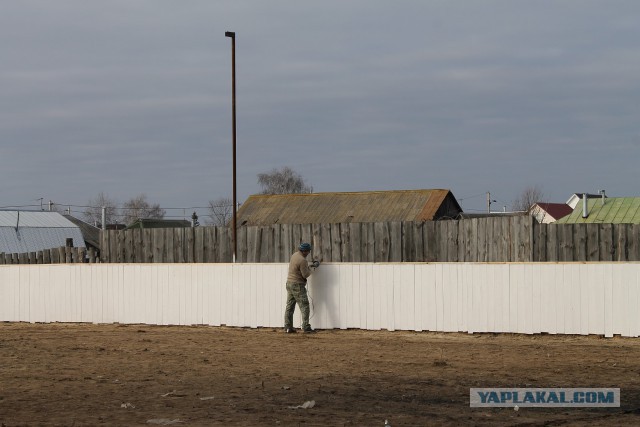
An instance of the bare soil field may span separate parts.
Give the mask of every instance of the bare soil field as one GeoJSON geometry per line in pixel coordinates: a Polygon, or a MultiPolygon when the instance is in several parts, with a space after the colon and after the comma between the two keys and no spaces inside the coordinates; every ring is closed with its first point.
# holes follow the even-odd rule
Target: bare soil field
{"type": "Polygon", "coordinates": [[[268,426],[384,426],[386,418],[392,426],[458,425],[640,425],[640,339],[541,335],[455,334],[345,330],[327,330],[312,334],[284,334],[281,330],[268,328],[251,329],[218,327],[169,327],[136,325],[42,324],[0,323],[0,422],[2,426],[127,426],[150,425],[207,426],[225,425],[268,426]],[[475,387],[621,387],[621,408],[494,408],[469,408],[469,389],[475,387]]]}

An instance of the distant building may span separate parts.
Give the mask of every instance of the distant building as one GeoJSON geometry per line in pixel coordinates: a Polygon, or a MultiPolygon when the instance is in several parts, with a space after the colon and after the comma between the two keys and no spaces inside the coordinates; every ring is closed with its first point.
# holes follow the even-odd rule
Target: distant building
{"type": "Polygon", "coordinates": [[[142,218],[141,217],[124,229],[139,229],[162,228],[184,228],[191,227],[191,221],[184,220],[168,219],[142,218]]]}
{"type": "Polygon", "coordinates": [[[262,226],[276,224],[310,224],[406,221],[421,222],[456,218],[462,210],[452,193],[445,189],[424,189],[416,190],[379,191],[361,192],[337,192],[271,195],[252,195],[242,205],[237,213],[238,226],[262,226]]]}
{"type": "Polygon", "coordinates": [[[529,214],[535,218],[538,223],[552,223],[572,213],[573,209],[569,205],[562,203],[549,203],[537,202],[529,209],[529,214]]]}
{"type": "Polygon", "coordinates": [[[116,223],[112,224],[107,224],[106,226],[106,230],[122,230],[126,229],[126,224],[116,223]]]}
{"type": "Polygon", "coordinates": [[[582,202],[576,205],[571,214],[562,218],[555,223],[560,224],[600,223],[620,224],[640,224],[640,197],[625,197],[611,198],[600,197],[596,198],[587,198],[587,203],[586,210],[582,202]]]}
{"type": "Polygon", "coordinates": [[[100,229],[95,226],[85,222],[71,215],[64,214],[63,217],[67,219],[74,224],[79,227],[83,237],[87,249],[93,248],[99,251],[100,249],[100,229]]]}
{"type": "Polygon", "coordinates": [[[31,211],[8,211],[0,211],[0,253],[26,253],[62,247],[66,245],[67,239],[71,239],[73,247],[86,247],[84,239],[80,228],[57,212],[31,211]]]}
{"type": "Polygon", "coordinates": [[[499,212],[495,211],[497,212],[492,212],[488,213],[484,212],[477,212],[471,213],[461,212],[456,219],[462,220],[465,219],[476,219],[491,218],[502,217],[500,218],[509,217],[514,217],[526,215],[526,211],[517,211],[499,212]]]}

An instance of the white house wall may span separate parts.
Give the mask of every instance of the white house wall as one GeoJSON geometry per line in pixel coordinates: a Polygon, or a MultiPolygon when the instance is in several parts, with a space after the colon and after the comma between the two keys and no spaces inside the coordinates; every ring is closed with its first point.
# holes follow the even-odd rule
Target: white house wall
{"type": "MultiPolygon", "coordinates": [[[[345,328],[457,332],[490,332],[618,335],[636,337],[640,332],[640,263],[388,263],[323,264],[311,277],[309,291],[312,302],[312,325],[317,329],[345,328]]],[[[286,264],[59,264],[55,265],[0,265],[0,321],[120,323],[171,325],[222,325],[244,327],[282,327],[285,298],[286,264]]],[[[295,323],[300,324],[299,310],[296,308],[295,323]]]]}

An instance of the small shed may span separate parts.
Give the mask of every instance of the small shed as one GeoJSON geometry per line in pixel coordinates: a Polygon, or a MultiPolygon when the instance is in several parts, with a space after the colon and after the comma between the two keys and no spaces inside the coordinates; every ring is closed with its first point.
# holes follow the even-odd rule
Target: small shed
{"type": "Polygon", "coordinates": [[[35,252],[47,249],[51,249],[65,246],[68,239],[72,239],[73,247],[86,247],[82,233],[79,227],[74,224],[57,212],[0,210],[0,253],[22,253],[35,252]]]}
{"type": "Polygon", "coordinates": [[[242,205],[237,213],[238,226],[264,226],[276,224],[316,224],[405,221],[420,222],[455,218],[463,211],[451,192],[445,189],[421,189],[411,190],[357,192],[336,192],[272,195],[252,195],[242,205]]]}

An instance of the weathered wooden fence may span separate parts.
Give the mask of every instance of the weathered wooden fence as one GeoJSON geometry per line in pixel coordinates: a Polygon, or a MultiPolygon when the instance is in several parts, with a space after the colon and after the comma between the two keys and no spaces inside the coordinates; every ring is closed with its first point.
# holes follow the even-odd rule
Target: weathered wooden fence
{"type": "MultiPolygon", "coordinates": [[[[305,240],[313,244],[312,258],[327,262],[508,262],[605,261],[640,261],[640,225],[626,224],[538,224],[531,216],[482,218],[454,221],[363,223],[319,224],[282,224],[260,227],[242,227],[238,229],[238,262],[286,262],[299,243],[305,240]]],[[[223,227],[199,227],[191,228],[122,230],[102,232],[101,262],[122,263],[216,263],[232,261],[232,238],[230,229],[223,227]]]]}
{"type": "Polygon", "coordinates": [[[0,264],[54,264],[77,263],[91,263],[100,262],[99,256],[96,250],[92,248],[88,250],[83,247],[58,247],[60,248],[47,249],[35,252],[6,254],[8,253],[0,253],[0,264]]]}

